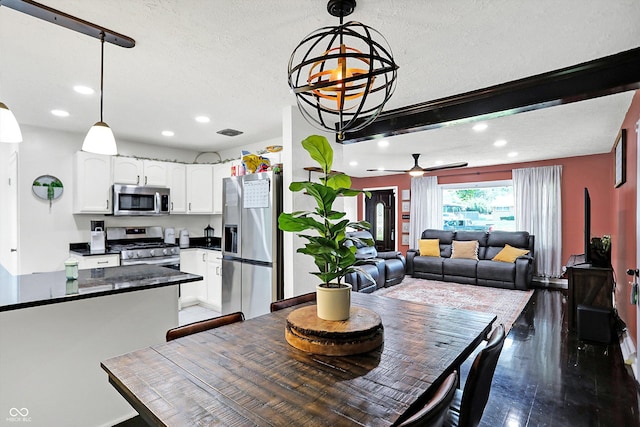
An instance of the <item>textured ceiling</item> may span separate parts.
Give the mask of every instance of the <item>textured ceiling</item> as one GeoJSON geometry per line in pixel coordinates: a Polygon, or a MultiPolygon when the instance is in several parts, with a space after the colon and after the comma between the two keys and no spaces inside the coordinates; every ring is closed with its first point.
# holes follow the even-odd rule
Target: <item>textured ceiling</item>
{"type": "MultiPolygon", "coordinates": [[[[303,37],[320,26],[335,25],[338,20],[327,14],[325,0],[230,1],[212,0],[40,0],[45,4],[136,39],[134,49],[105,45],[105,75],[104,118],[119,139],[205,151],[216,151],[281,137],[283,106],[296,104],[285,81],[289,54],[303,37]],[[233,139],[214,133],[228,127],[245,132],[233,139]],[[212,118],[209,124],[195,123],[194,116],[202,114],[212,118]],[[159,132],[166,129],[176,132],[174,137],[164,138],[159,132]]],[[[379,30],[387,39],[400,66],[395,94],[386,107],[390,109],[444,97],[568,66],[640,46],[640,2],[636,0],[538,0],[360,0],[352,18],[379,30]]],[[[359,165],[348,172],[364,177],[366,167],[408,168],[413,165],[410,153],[421,152],[421,166],[431,166],[436,161],[467,161],[473,166],[609,152],[633,94],[627,93],[492,120],[484,133],[473,133],[468,124],[394,137],[386,149],[378,148],[375,141],[347,146],[346,157],[359,159],[359,165]],[[500,137],[508,140],[507,146],[498,150],[490,144],[500,137]],[[508,151],[518,152],[518,157],[506,158],[508,151]]],[[[0,100],[13,110],[20,123],[84,134],[99,117],[99,95],[81,96],[71,90],[78,83],[99,89],[100,41],[0,6],[0,100]],[[65,109],[72,115],[63,119],[50,115],[51,108],[65,109]]]]}

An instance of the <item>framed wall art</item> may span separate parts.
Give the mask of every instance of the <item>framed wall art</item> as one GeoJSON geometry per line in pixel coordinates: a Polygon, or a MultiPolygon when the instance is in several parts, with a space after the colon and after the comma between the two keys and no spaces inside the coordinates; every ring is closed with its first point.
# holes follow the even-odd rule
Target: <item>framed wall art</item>
{"type": "Polygon", "coordinates": [[[614,179],[614,187],[618,187],[622,185],[626,180],[626,129],[621,129],[617,136],[614,146],[614,156],[615,162],[614,166],[615,170],[614,179]]]}

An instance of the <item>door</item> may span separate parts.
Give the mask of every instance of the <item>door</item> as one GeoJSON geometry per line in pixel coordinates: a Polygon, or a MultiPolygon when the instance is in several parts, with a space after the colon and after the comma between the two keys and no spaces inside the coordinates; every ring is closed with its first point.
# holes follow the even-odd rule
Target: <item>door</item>
{"type": "MultiPolygon", "coordinates": [[[[640,161],[637,161],[636,186],[636,261],[635,269],[640,269],[640,194],[640,161]]],[[[636,303],[636,349],[640,348],[640,306],[636,303]]],[[[637,134],[636,148],[637,158],[640,159],[640,120],[636,124],[636,136],[637,134]]],[[[640,375],[640,357],[636,357],[636,375],[640,375]]],[[[637,350],[635,354],[638,354],[637,350]]]]}
{"type": "Polygon", "coordinates": [[[392,251],[396,249],[395,234],[395,227],[396,223],[395,214],[395,208],[396,204],[395,197],[395,190],[391,189],[377,190],[371,191],[371,198],[365,198],[365,220],[371,224],[370,231],[374,239],[377,251],[392,251]]]}
{"type": "Polygon", "coordinates": [[[9,244],[10,253],[9,255],[7,269],[12,275],[18,275],[19,271],[18,252],[18,229],[19,225],[18,216],[18,190],[17,173],[18,153],[14,152],[10,155],[8,169],[9,184],[7,205],[8,205],[9,244]]]}

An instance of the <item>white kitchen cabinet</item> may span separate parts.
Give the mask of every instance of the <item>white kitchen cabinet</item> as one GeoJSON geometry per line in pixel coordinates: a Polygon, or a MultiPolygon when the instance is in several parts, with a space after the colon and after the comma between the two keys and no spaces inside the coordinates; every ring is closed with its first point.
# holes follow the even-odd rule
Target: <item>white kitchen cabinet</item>
{"type": "Polygon", "coordinates": [[[118,254],[93,255],[89,256],[79,256],[76,254],[72,254],[70,255],[78,260],[78,269],[80,270],[97,268],[112,267],[116,267],[120,265],[120,259],[118,254]]]}
{"type": "Polygon", "coordinates": [[[194,164],[192,165],[186,165],[187,210],[188,214],[213,214],[213,165],[207,164],[194,164]]]}
{"type": "Polygon", "coordinates": [[[203,280],[194,282],[180,284],[180,295],[179,304],[180,308],[201,303],[207,300],[206,294],[207,290],[206,279],[206,259],[203,255],[202,250],[196,249],[182,249],[180,252],[180,271],[203,276],[203,280]]]}
{"type": "Polygon", "coordinates": [[[171,214],[183,214],[187,212],[186,177],[186,165],[179,163],[168,163],[166,172],[167,180],[167,186],[171,189],[170,198],[171,202],[170,211],[171,214]]]}
{"type": "Polygon", "coordinates": [[[164,162],[149,160],[145,160],[126,157],[113,157],[113,182],[120,184],[138,185],[161,186],[167,186],[167,168],[168,162],[164,162]]]}
{"type": "Polygon", "coordinates": [[[217,312],[221,312],[222,284],[222,255],[221,251],[205,250],[201,250],[206,253],[206,271],[207,283],[206,281],[207,299],[205,305],[217,312]]]}
{"type": "Polygon", "coordinates": [[[89,153],[83,151],[79,151],[74,155],[73,188],[73,213],[102,214],[112,213],[112,191],[111,170],[112,160],[111,156],[89,153]]]}
{"type": "Polygon", "coordinates": [[[214,165],[213,174],[213,214],[222,214],[223,210],[222,195],[223,197],[223,179],[231,176],[231,168],[230,163],[222,163],[214,165]]]}

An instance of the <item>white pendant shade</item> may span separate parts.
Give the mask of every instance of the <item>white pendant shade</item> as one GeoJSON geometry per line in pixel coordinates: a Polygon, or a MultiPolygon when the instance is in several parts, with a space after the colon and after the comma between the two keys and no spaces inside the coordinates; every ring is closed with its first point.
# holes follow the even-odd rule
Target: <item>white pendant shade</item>
{"type": "Polygon", "coordinates": [[[0,142],[7,143],[19,143],[23,141],[22,136],[20,128],[16,119],[14,115],[4,103],[0,102],[0,142]]]}
{"type": "Polygon", "coordinates": [[[85,137],[82,149],[84,151],[97,154],[112,155],[117,155],[117,148],[115,139],[113,133],[108,125],[104,122],[96,122],[91,128],[85,137]]]}

